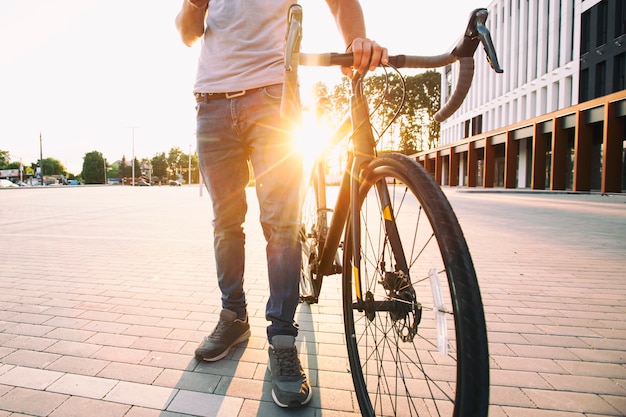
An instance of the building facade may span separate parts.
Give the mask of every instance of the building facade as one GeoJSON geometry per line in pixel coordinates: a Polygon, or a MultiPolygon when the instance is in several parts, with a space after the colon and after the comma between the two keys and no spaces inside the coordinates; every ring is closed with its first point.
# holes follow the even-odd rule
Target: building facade
{"type": "MultiPolygon", "coordinates": [[[[489,66],[482,50],[477,52],[475,78],[467,98],[461,108],[441,125],[441,144],[438,148],[417,154],[417,159],[425,165],[443,185],[546,189],[585,191],[621,192],[626,186],[624,142],[626,138],[626,89],[625,82],[626,0],[495,0],[488,8],[489,16],[487,20],[504,74],[496,74],[489,66]]],[[[453,90],[458,73],[458,65],[450,65],[442,71],[442,102],[446,101],[453,90]]]]}

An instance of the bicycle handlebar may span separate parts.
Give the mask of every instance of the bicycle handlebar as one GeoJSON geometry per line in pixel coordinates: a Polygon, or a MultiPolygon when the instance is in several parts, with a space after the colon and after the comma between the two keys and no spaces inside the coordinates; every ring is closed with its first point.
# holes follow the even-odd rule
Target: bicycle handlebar
{"type": "MultiPolygon", "coordinates": [[[[397,68],[438,68],[459,61],[460,65],[459,76],[456,87],[449,99],[434,116],[435,121],[442,122],[453,114],[462,104],[471,86],[474,72],[474,60],[473,56],[479,44],[482,43],[490,66],[498,73],[502,72],[489,31],[485,25],[488,14],[486,8],[475,9],[471,14],[468,25],[464,34],[451,51],[445,54],[434,56],[395,55],[389,57],[389,64],[397,68]]],[[[351,66],[353,62],[353,53],[347,53],[300,53],[300,41],[302,37],[302,7],[296,4],[291,6],[289,14],[289,28],[287,32],[285,59],[285,86],[283,91],[287,91],[287,95],[294,88],[298,65],[313,66],[351,66]]],[[[280,114],[293,115],[293,106],[286,101],[290,99],[283,93],[283,101],[280,114]]]]}

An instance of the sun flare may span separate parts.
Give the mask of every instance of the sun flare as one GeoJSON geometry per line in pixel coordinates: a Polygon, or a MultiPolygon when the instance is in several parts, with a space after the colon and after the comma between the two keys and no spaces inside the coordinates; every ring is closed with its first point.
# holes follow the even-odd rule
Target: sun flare
{"type": "Polygon", "coordinates": [[[331,128],[318,119],[313,111],[305,110],[303,113],[301,126],[296,132],[296,145],[303,158],[306,169],[310,169],[317,158],[320,157],[329,143],[332,133],[331,128]]]}

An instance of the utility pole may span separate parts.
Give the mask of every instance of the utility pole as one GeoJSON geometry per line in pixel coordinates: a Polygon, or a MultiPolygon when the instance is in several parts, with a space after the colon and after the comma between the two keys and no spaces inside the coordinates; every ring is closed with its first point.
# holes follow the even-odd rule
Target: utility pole
{"type": "Polygon", "coordinates": [[[44,183],[44,170],[43,166],[42,147],[42,134],[40,130],[40,168],[41,184],[43,187],[44,183]]]}

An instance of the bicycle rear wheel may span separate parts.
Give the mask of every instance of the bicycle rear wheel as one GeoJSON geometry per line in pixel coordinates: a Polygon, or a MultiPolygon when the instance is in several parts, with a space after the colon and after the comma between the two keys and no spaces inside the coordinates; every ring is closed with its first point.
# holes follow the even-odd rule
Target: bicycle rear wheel
{"type": "Polygon", "coordinates": [[[489,379],[487,335],[480,292],[469,251],[455,215],[445,196],[430,174],[420,165],[403,155],[392,154],[373,160],[364,173],[358,204],[360,208],[360,269],[356,269],[352,262],[354,245],[352,241],[350,218],[345,242],[343,288],[344,317],[349,360],[358,401],[363,416],[428,416],[483,417],[488,413],[489,379]],[[361,290],[362,301],[357,300],[355,285],[361,290]]]}
{"type": "Polygon", "coordinates": [[[318,258],[323,244],[328,223],[327,214],[324,207],[320,207],[320,185],[325,188],[325,176],[322,165],[318,166],[322,168],[316,167],[309,184],[305,189],[301,218],[301,228],[300,235],[302,250],[302,257],[300,281],[300,300],[307,303],[317,303],[321,286],[322,277],[317,275],[318,258]]]}

